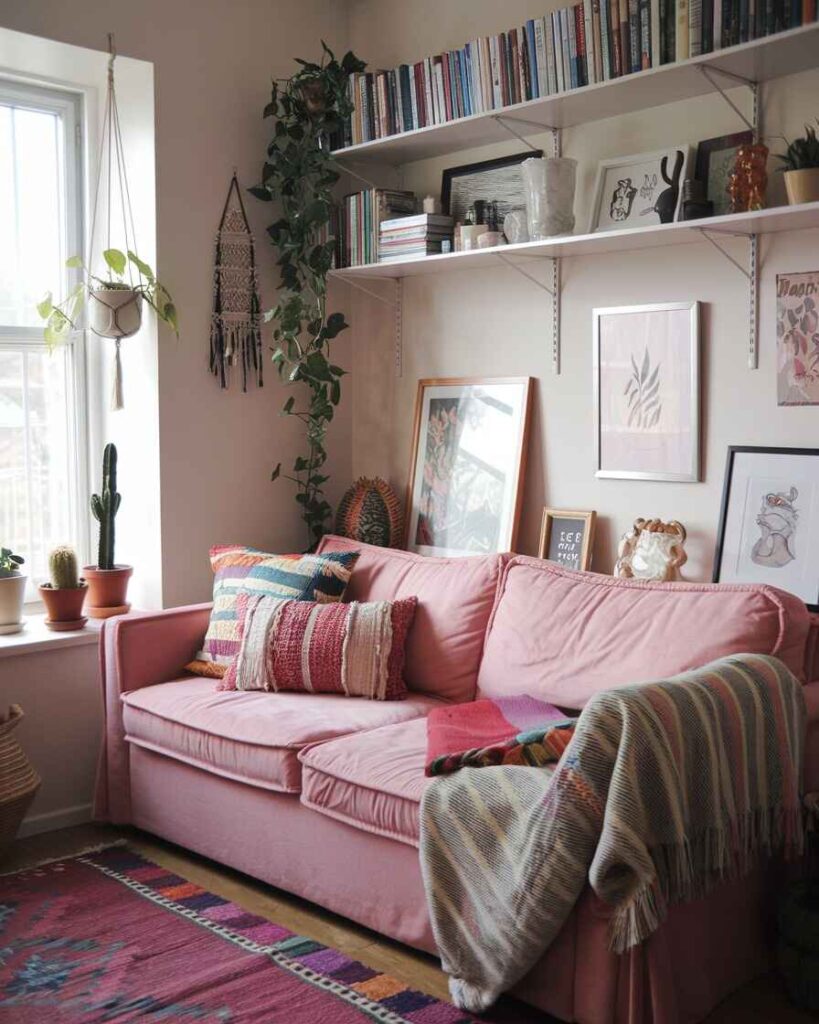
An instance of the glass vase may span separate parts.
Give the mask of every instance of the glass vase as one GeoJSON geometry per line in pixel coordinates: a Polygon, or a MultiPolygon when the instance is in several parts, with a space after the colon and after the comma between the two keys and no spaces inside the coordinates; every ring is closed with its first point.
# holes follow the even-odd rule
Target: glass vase
{"type": "Polygon", "coordinates": [[[577,163],[574,159],[563,157],[559,158],[529,158],[521,164],[525,192],[529,240],[542,240],[558,235],[572,233],[575,224],[574,201],[577,163]]]}

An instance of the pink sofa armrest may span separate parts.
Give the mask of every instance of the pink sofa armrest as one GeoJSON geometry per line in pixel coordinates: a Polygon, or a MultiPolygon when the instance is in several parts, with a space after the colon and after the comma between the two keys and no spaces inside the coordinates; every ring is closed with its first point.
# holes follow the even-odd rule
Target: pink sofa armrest
{"type": "Polygon", "coordinates": [[[156,612],[143,613],[113,618],[104,622],[100,643],[101,672],[104,727],[97,774],[94,814],[97,819],[123,824],[130,820],[130,785],[127,749],[122,725],[120,694],[164,682],[178,677],[199,648],[207,629],[211,604],[202,604],[156,612]]]}
{"type": "Polygon", "coordinates": [[[807,709],[807,723],[804,762],[804,789],[806,793],[819,791],[819,681],[813,681],[803,687],[803,691],[807,709]]]}

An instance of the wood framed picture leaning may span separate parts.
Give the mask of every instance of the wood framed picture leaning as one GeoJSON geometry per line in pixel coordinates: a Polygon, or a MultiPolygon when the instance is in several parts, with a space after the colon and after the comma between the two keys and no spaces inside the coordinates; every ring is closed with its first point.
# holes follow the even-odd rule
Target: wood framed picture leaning
{"type": "Polygon", "coordinates": [[[430,555],[457,556],[514,550],[518,529],[526,458],[533,379],[529,377],[475,378],[420,379],[416,402],[407,504],[407,550],[430,555]]]}
{"type": "Polygon", "coordinates": [[[819,448],[791,448],[731,446],[728,450],[720,520],[713,572],[713,582],[768,584],[790,592],[803,599],[811,611],[819,611],[819,448]]]}

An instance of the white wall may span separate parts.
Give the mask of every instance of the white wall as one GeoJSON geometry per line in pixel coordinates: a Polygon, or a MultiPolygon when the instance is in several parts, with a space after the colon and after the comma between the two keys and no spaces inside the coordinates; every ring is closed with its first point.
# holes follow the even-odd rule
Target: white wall
{"type": "MultiPolygon", "coordinates": [[[[747,367],[748,291],[744,277],[707,244],[563,261],[562,374],[556,377],[551,369],[550,297],[510,269],[501,267],[404,280],[402,378],[392,374],[391,317],[368,298],[356,296],[353,309],[354,352],[353,472],[386,476],[402,495],[407,481],[416,381],[422,377],[477,375],[532,375],[538,383],[519,549],[530,554],[536,551],[542,506],[596,509],[600,516],[593,568],[604,573],[612,570],[617,540],[638,514],[680,519],[689,529],[687,579],[710,579],[727,445],[734,444],[813,446],[819,426],[819,409],[776,407],[774,293],[775,272],[819,268],[819,231],[765,238],[762,245],[760,368],[754,372],[747,367]],[[601,480],[594,478],[591,313],[593,307],[697,299],[703,303],[703,483],[683,484],[601,480]]],[[[513,0],[501,6],[488,0],[436,3],[429,0],[351,0],[351,46],[373,66],[389,67],[505,29],[544,12],[548,0],[513,0]]],[[[721,135],[744,127],[717,95],[564,131],[563,152],[580,160],[576,208],[578,230],[587,230],[597,160],[721,135]]],[[[819,70],[780,80],[765,88],[765,134],[793,134],[816,116],[819,70]]],[[[514,139],[499,145],[409,165],[403,169],[404,187],[439,194],[441,169],[500,153],[519,153],[524,147],[514,139]]],[[[781,176],[771,175],[770,204],[783,202],[781,176]]],[[[549,153],[550,136],[531,139],[549,153]]],[[[734,242],[737,257],[745,261],[746,245],[734,242]]],[[[549,265],[544,260],[542,279],[549,281],[549,265]]],[[[731,96],[747,103],[742,90],[731,96]]]]}
{"type": "MultiPolygon", "coordinates": [[[[294,56],[318,57],[321,37],[331,45],[344,36],[345,6],[328,0],[200,0],[194,5],[148,0],[138,4],[92,0],[68,5],[54,0],[30,0],[25,4],[4,4],[0,10],[0,26],[103,51],[108,30],[115,33],[119,53],[153,63],[156,100],[157,271],[173,293],[180,312],[181,336],[178,344],[164,326],[159,337],[157,417],[160,442],[162,601],[167,606],[208,598],[212,580],[207,554],[211,544],[240,542],[277,550],[302,549],[306,541],[287,482],[269,483],[270,471],[279,459],[291,460],[301,440],[298,425],[277,415],[284,397],[267,364],[265,389],[244,395],[237,389],[223,393],[207,371],[214,235],[234,164],[244,185],[255,184],[271,128],[261,117],[271,78],[292,73],[294,56]]],[[[248,198],[248,210],[260,254],[263,308],[273,303],[277,279],[264,228],[272,219],[271,208],[248,198]]],[[[343,407],[330,438],[335,472],[331,500],[350,482],[349,418],[343,407]]],[[[128,509],[149,521],[157,487],[126,487],[127,444],[122,447],[123,520],[128,509]]],[[[136,404],[128,410],[143,420],[147,443],[152,444],[154,410],[136,404]]],[[[158,552],[135,544],[127,554],[136,562],[159,558],[158,552]]],[[[126,385],[133,395],[143,368],[126,363],[126,385]]],[[[343,366],[348,358],[348,341],[340,340],[335,355],[343,366]]],[[[108,401],[108,379],[103,380],[103,401],[108,401]]]]}

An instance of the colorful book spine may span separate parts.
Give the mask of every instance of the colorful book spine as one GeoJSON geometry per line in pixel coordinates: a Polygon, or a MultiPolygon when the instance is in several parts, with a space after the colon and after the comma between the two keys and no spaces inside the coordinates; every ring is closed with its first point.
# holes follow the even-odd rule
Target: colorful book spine
{"type": "Polygon", "coordinates": [[[651,67],[659,67],[662,62],[660,48],[661,50],[660,17],[660,0],[650,0],[650,26],[651,48],[651,67]]]}
{"type": "Polygon", "coordinates": [[[629,10],[630,66],[630,72],[635,73],[641,69],[641,32],[639,12],[639,0],[628,0],[629,10]]]}
{"type": "Polygon", "coordinates": [[[676,61],[682,61],[688,59],[689,55],[689,21],[688,4],[689,0],[676,0],[676,37],[675,41],[676,61]]]}
{"type": "Polygon", "coordinates": [[[585,20],[584,4],[581,2],[576,5],[574,9],[575,13],[575,23],[578,51],[577,60],[578,80],[580,85],[584,86],[588,84],[587,50],[586,45],[585,20]]]}
{"type": "Polygon", "coordinates": [[[639,0],[638,8],[640,27],[640,69],[645,70],[651,68],[651,29],[650,0],[639,0]]]}
{"type": "Polygon", "coordinates": [[[529,19],[526,23],[526,31],[527,49],[530,71],[531,85],[533,93],[532,98],[539,98],[541,94],[539,90],[540,84],[536,54],[535,23],[533,19],[529,19]]]}
{"type": "Polygon", "coordinates": [[[609,81],[613,76],[613,68],[611,38],[611,32],[609,23],[610,19],[610,8],[608,0],[600,0],[600,13],[602,57],[602,61],[603,81],[609,81]]]}
{"type": "Polygon", "coordinates": [[[593,15],[592,11],[593,5],[592,0],[583,0],[584,32],[587,50],[587,84],[594,84],[597,82],[596,70],[594,59],[594,48],[593,15]]]}
{"type": "MultiPolygon", "coordinates": [[[[702,0],[688,0],[689,45],[689,57],[699,56],[702,52],[702,0]]],[[[747,11],[747,0],[742,0],[745,5],[747,11]]]]}
{"type": "Polygon", "coordinates": [[[535,55],[536,64],[538,71],[538,88],[540,96],[545,96],[551,93],[549,86],[547,64],[546,32],[543,18],[537,18],[534,23],[535,55]]]}
{"type": "Polygon", "coordinates": [[[625,73],[624,68],[619,16],[619,0],[609,0],[609,18],[610,40],[612,63],[612,77],[620,77],[625,73]]]}

